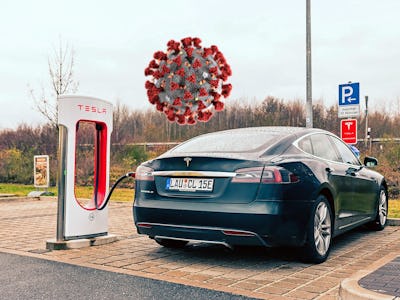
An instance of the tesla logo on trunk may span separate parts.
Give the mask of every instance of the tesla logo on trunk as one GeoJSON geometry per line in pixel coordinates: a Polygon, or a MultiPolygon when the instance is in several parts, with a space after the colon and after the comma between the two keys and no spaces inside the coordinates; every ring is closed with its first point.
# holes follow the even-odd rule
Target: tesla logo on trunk
{"type": "Polygon", "coordinates": [[[192,160],[193,159],[189,157],[185,157],[184,160],[186,162],[186,166],[189,167],[190,163],[192,160]]]}

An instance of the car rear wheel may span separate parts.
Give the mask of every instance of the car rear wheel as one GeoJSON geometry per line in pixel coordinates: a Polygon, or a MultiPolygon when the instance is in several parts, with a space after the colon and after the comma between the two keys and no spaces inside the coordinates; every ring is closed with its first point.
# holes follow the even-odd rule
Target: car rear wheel
{"type": "Polygon", "coordinates": [[[306,243],[303,248],[304,256],[304,260],[308,262],[315,263],[319,263],[324,262],[327,258],[329,254],[331,246],[332,236],[332,213],[330,205],[326,197],[322,195],[320,195],[315,202],[307,230],[307,238],[306,243]]]}
{"type": "Polygon", "coordinates": [[[155,240],[158,244],[167,248],[173,248],[178,249],[176,248],[181,248],[185,247],[188,243],[188,241],[171,239],[161,238],[155,238],[155,240]]]}
{"type": "Polygon", "coordinates": [[[377,209],[376,216],[375,220],[369,224],[371,229],[379,231],[379,230],[383,230],[385,226],[387,221],[388,203],[387,195],[386,190],[382,187],[381,187],[377,205],[377,209]]]}

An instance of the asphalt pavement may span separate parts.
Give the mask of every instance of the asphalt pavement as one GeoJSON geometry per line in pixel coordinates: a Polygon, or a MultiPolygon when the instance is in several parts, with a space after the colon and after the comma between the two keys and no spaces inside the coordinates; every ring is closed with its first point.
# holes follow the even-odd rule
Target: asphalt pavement
{"type": "Polygon", "coordinates": [[[0,299],[117,299],[178,299],[232,299],[243,300],[252,298],[200,288],[133,276],[51,261],[0,252],[0,299]]]}

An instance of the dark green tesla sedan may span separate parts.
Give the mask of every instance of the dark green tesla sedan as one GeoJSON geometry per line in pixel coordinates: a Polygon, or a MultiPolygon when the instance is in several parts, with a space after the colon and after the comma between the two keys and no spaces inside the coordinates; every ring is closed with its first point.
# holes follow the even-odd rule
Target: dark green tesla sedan
{"type": "Polygon", "coordinates": [[[288,127],[257,127],[229,130],[202,135],[186,141],[155,159],[141,164],[136,171],[136,188],[133,212],[138,233],[147,235],[165,247],[184,247],[190,240],[221,244],[231,247],[239,245],[286,246],[301,247],[304,261],[318,263],[325,261],[329,254],[333,237],[365,223],[375,230],[382,230],[386,224],[388,203],[387,185],[383,176],[369,168],[377,164],[376,158],[365,157],[364,165],[343,141],[325,130],[288,127]]]}

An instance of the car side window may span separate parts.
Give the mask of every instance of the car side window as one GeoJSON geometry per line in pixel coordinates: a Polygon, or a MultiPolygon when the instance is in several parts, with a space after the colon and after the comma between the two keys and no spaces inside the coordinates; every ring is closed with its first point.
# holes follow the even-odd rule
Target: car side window
{"type": "Polygon", "coordinates": [[[341,159],[338,155],[334,148],[332,143],[330,140],[328,135],[324,134],[314,134],[310,136],[310,139],[312,144],[313,152],[314,155],[328,160],[335,161],[341,161],[341,159]]]}
{"type": "Polygon", "coordinates": [[[307,135],[305,138],[301,139],[298,143],[298,147],[305,152],[311,154],[313,154],[313,151],[311,141],[309,137],[307,135]]]}
{"type": "Polygon", "coordinates": [[[335,137],[331,137],[331,138],[337,149],[341,157],[341,161],[345,163],[356,165],[361,165],[360,161],[359,160],[351,149],[343,142],[337,138],[335,137]]]}

